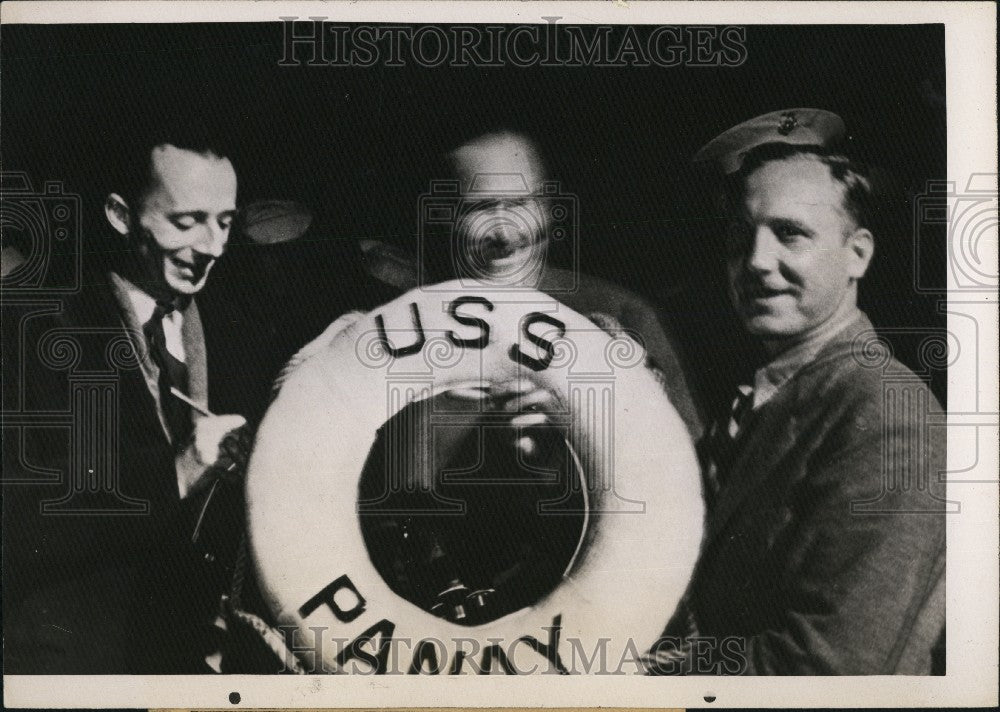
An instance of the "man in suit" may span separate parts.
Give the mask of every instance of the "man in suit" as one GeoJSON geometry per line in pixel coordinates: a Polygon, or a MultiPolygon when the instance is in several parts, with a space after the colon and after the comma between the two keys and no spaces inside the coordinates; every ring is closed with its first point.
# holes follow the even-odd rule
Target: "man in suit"
{"type": "Polygon", "coordinates": [[[6,432],[3,445],[5,486],[3,520],[5,672],[52,673],[199,672],[209,642],[200,638],[198,623],[211,622],[217,608],[219,574],[191,544],[194,522],[222,461],[228,466],[245,456],[231,434],[245,423],[242,415],[209,415],[209,362],[196,298],[225,248],[236,209],[237,178],[227,154],[201,135],[181,130],[153,135],[110,153],[109,186],[103,209],[110,237],[103,248],[94,239],[85,251],[83,288],[49,313],[28,311],[5,324],[5,401],[39,413],[72,412],[72,428],[24,427],[6,432]],[[103,395],[89,401],[86,379],[103,377],[103,395]]]}
{"type": "Polygon", "coordinates": [[[730,300],[746,329],[761,342],[766,356],[700,441],[708,511],[702,554],[685,597],[650,656],[650,672],[662,674],[929,674],[944,624],[945,504],[940,476],[945,470],[945,428],[929,424],[941,408],[922,381],[881,346],[867,317],[857,307],[858,286],[874,254],[876,240],[871,231],[871,183],[860,166],[826,147],[844,126],[836,116],[813,110],[795,110],[760,116],[721,135],[700,154],[728,166],[726,197],[732,217],[725,245],[730,300]]]}

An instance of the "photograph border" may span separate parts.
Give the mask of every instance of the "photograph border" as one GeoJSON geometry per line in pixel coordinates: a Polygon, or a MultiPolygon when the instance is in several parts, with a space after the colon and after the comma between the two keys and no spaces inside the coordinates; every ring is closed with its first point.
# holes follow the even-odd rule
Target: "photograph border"
{"type": "MultiPolygon", "coordinates": [[[[6,707],[113,708],[130,707],[210,708],[405,707],[504,705],[671,707],[891,707],[990,706],[997,705],[998,633],[998,510],[998,359],[997,289],[967,289],[949,268],[948,329],[978,355],[978,373],[948,371],[948,471],[964,470],[970,448],[977,450],[976,466],[948,484],[947,497],[961,507],[947,522],[947,674],[940,677],[679,677],[668,680],[635,676],[437,677],[210,676],[3,676],[6,707]]],[[[985,175],[995,198],[997,169],[996,90],[996,8],[992,3],[836,2],[797,3],[777,2],[692,3],[626,2],[314,2],[14,2],[0,6],[2,25],[27,24],[216,22],[221,23],[276,22],[282,17],[322,16],[341,22],[397,22],[542,23],[545,16],[560,16],[560,23],[691,24],[944,24],[947,61],[948,183],[964,188],[985,175]]],[[[997,274],[995,244],[982,266],[997,274]]]]}

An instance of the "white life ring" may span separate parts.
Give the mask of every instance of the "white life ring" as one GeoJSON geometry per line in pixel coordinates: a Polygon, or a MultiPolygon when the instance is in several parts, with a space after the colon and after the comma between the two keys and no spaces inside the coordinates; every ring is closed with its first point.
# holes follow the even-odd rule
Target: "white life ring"
{"type": "Polygon", "coordinates": [[[247,495],[251,548],[262,592],[279,624],[297,632],[292,646],[314,671],[441,672],[564,672],[577,670],[603,646],[608,666],[645,652],[658,637],[684,591],[694,565],[702,535],[703,505],[696,458],[685,426],[645,364],[642,349],[631,339],[613,337],[542,292],[473,289],[456,282],[408,293],[360,318],[290,376],[261,424],[248,472],[247,495]],[[533,605],[479,626],[465,626],[437,617],[395,594],[376,570],[367,552],[357,512],[359,478],[380,426],[407,403],[460,383],[505,381],[527,376],[569,404],[569,436],[586,476],[588,524],[574,560],[557,587],[533,605]]]}

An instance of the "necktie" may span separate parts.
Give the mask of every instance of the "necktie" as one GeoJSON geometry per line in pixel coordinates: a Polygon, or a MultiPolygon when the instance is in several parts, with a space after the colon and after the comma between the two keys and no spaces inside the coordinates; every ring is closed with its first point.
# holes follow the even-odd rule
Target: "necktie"
{"type": "Polygon", "coordinates": [[[186,442],[192,431],[190,407],[171,393],[171,388],[176,388],[186,394],[188,389],[188,373],[187,366],[172,355],[167,348],[163,322],[164,318],[178,308],[175,303],[158,300],[153,315],[143,329],[149,348],[150,355],[159,370],[158,384],[161,408],[174,445],[179,448],[186,442]]]}
{"type": "Polygon", "coordinates": [[[736,440],[743,420],[752,407],[754,392],[752,387],[746,384],[742,384],[737,387],[737,392],[730,406],[730,413],[726,431],[730,440],[736,440]]]}
{"type": "Polygon", "coordinates": [[[713,496],[726,484],[737,450],[736,445],[744,419],[752,409],[754,392],[752,387],[742,383],[738,387],[729,409],[722,417],[713,423],[699,445],[699,454],[706,477],[708,486],[713,496]]]}

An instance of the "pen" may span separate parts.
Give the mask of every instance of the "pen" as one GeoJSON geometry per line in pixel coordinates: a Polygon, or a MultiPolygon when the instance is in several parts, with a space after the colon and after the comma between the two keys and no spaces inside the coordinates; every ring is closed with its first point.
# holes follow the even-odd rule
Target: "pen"
{"type": "Polygon", "coordinates": [[[212,417],[213,414],[204,406],[193,400],[175,387],[172,386],[169,391],[176,397],[187,404],[203,416],[212,417]]]}

